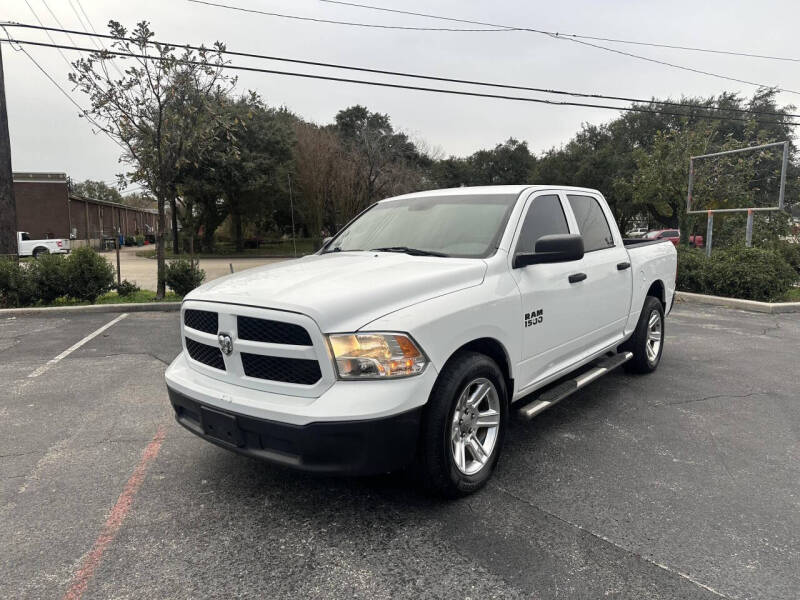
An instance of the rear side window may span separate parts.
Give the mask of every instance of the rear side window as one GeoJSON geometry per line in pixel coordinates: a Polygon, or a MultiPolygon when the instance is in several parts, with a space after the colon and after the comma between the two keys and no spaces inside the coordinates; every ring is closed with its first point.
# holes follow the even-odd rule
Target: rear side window
{"type": "Polygon", "coordinates": [[[31,239],[29,234],[25,232],[24,231],[21,235],[22,242],[23,241],[30,241],[31,239]]]}
{"type": "Polygon", "coordinates": [[[664,232],[661,236],[662,237],[668,238],[679,237],[679,232],[675,230],[669,230],[664,232]]]}
{"type": "Polygon", "coordinates": [[[603,249],[614,246],[613,236],[605,216],[597,200],[593,197],[581,195],[568,195],[568,199],[576,219],[580,234],[583,236],[585,253],[603,249]]]}
{"type": "Polygon", "coordinates": [[[557,195],[543,195],[535,198],[526,215],[517,245],[516,253],[533,253],[535,249],[535,243],[542,236],[554,234],[568,234],[568,226],[560,200],[557,195]]]}

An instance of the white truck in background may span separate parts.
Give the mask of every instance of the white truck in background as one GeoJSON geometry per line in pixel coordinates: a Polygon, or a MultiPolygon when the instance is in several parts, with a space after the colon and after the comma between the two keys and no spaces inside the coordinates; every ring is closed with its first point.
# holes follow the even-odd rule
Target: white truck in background
{"type": "Polygon", "coordinates": [[[168,392],[178,423],[210,442],[245,455],[300,469],[326,473],[362,474],[392,471],[413,464],[427,485],[448,496],[468,494],[483,486],[495,469],[512,410],[529,419],[622,364],[630,371],[647,374],[657,368],[664,348],[664,320],[673,303],[677,262],[675,246],[667,240],[623,240],[604,197],[596,190],[569,187],[518,185],[428,191],[382,200],[362,212],[314,255],[249,270],[212,281],[187,294],[181,310],[182,351],[165,372],[168,392]]]}
{"type": "Polygon", "coordinates": [[[31,239],[29,233],[25,232],[17,232],[18,248],[18,255],[21,257],[32,256],[36,258],[43,254],[62,254],[70,252],[70,242],[66,239],[31,239]]]}

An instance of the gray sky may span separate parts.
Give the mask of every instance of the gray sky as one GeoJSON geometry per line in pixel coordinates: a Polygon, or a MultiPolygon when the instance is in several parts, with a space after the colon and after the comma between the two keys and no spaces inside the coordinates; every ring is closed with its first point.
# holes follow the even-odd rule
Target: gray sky
{"type": "MultiPolygon", "coordinates": [[[[416,32],[369,29],[294,21],[193,4],[183,0],[80,0],[97,31],[107,32],[106,23],[113,18],[130,27],[141,19],[149,20],[158,39],[193,44],[223,41],[229,49],[401,71],[631,97],[706,95],[735,90],[749,97],[755,87],[657,65],[528,32],[482,33],[416,32]]],[[[623,0],[542,2],[509,0],[491,2],[444,0],[435,1],[363,0],[369,4],[570,33],[751,52],[800,58],[796,40],[800,11],[798,0],[750,1],[717,0],[664,2],[623,0]]],[[[446,154],[464,155],[512,137],[526,140],[536,153],[569,141],[582,122],[603,123],[619,113],[596,109],[560,107],[368,87],[260,74],[240,73],[239,90],[254,89],[271,105],[285,105],[306,119],[328,123],[339,109],[358,103],[390,115],[395,126],[446,154]]],[[[77,116],[77,111],[24,55],[3,44],[3,51],[14,171],[62,171],[79,181],[87,178],[111,181],[125,166],[118,164],[119,148],[102,135],[94,135],[89,124],[77,116]]],[[[800,62],[784,62],[605,43],[624,51],[748,80],[800,91],[800,62]]],[[[324,4],[316,0],[218,0],[226,4],[297,15],[384,24],[460,27],[437,21],[324,4]]],[[[55,49],[29,48],[29,52],[84,106],[87,100],[67,82],[68,66],[55,49]]],[[[77,0],[44,0],[67,29],[79,29],[77,0]]],[[[24,0],[3,0],[3,19],[36,23],[24,0]]],[[[46,25],[56,25],[42,0],[27,0],[46,25]]],[[[236,59],[237,63],[293,70],[285,64],[236,59]]],[[[781,102],[800,104],[800,94],[781,93],[781,102]]],[[[20,36],[46,41],[44,35],[16,30],[20,36]]],[[[295,70],[323,73],[321,69],[299,67],[295,70]]]]}

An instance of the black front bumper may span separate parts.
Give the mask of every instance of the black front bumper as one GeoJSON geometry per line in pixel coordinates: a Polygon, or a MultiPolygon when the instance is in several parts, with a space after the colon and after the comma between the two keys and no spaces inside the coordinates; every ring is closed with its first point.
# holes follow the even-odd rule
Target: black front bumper
{"type": "Polygon", "coordinates": [[[219,446],[245,455],[302,470],[330,474],[359,475],[376,474],[397,470],[408,465],[412,461],[416,448],[422,408],[384,418],[354,421],[316,422],[301,426],[251,417],[227,411],[198,402],[168,387],[169,396],[178,422],[193,433],[219,446]]]}

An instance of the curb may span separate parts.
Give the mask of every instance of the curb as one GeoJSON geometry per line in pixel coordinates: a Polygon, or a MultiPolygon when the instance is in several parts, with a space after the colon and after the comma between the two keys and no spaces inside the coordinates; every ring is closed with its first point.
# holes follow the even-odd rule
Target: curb
{"type": "Polygon", "coordinates": [[[90,313],[173,312],[180,311],[182,302],[150,302],[148,303],[131,303],[103,304],[79,306],[49,307],[34,307],[22,308],[0,309],[0,319],[10,317],[36,316],[41,317],[59,317],[90,313]]]}
{"type": "Polygon", "coordinates": [[[785,313],[800,313],[800,302],[783,302],[773,303],[715,296],[694,293],[677,291],[676,294],[676,299],[681,302],[702,304],[762,313],[774,314],[785,313]]]}

